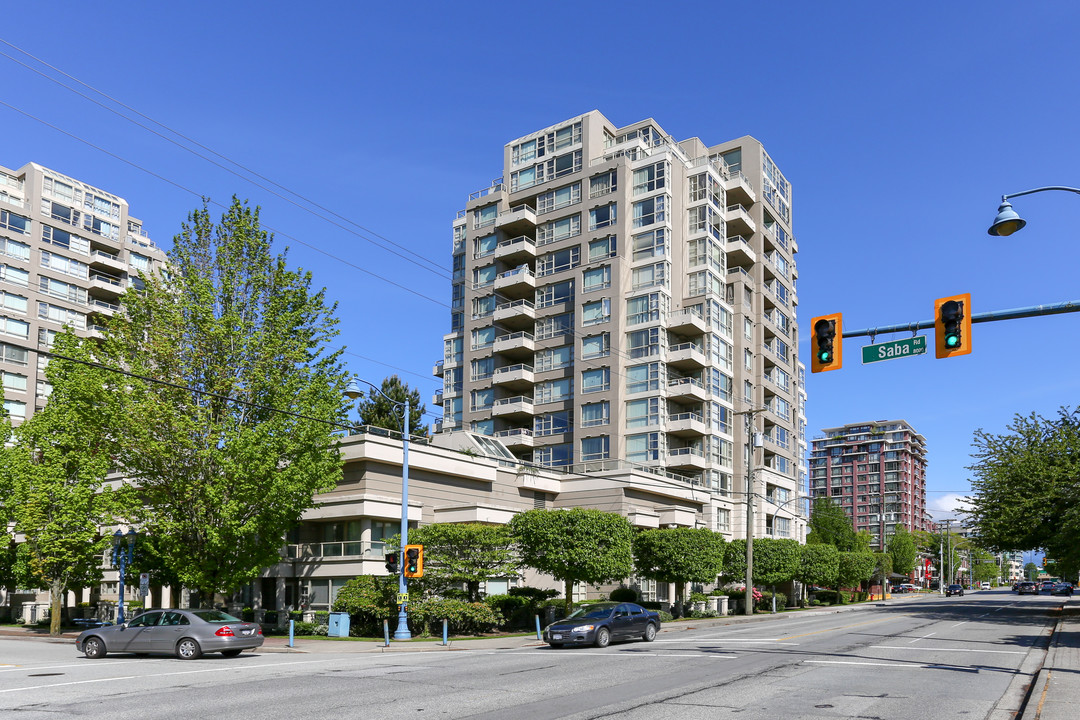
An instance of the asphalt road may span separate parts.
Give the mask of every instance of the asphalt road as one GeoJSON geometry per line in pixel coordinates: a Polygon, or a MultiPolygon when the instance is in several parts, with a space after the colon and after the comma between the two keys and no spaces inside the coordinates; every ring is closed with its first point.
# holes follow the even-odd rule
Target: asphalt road
{"type": "Polygon", "coordinates": [[[1005,718],[1018,706],[1026,676],[1019,673],[1032,648],[1047,641],[1051,621],[1046,612],[1055,601],[1046,596],[1020,598],[1007,590],[973,592],[961,598],[907,599],[850,612],[821,614],[791,613],[748,622],[686,630],[672,624],[652,643],[621,643],[608,648],[552,649],[534,646],[515,649],[385,653],[327,652],[300,654],[250,653],[230,660],[214,654],[197,661],[112,655],[94,662],[76,654],[73,644],[0,638],[0,716],[32,720],[59,716],[116,719],[193,717],[500,718],[547,718],[710,719],[737,714],[741,718],[880,718],[884,719],[1005,718]]]}

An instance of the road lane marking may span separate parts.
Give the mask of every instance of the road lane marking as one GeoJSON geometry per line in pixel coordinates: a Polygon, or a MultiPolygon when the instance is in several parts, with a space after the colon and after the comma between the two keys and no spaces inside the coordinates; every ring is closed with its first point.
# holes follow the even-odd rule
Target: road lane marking
{"type": "Polygon", "coordinates": [[[777,640],[781,641],[814,635],[829,632],[833,632],[853,627],[884,622],[896,619],[896,617],[906,617],[906,615],[894,616],[873,620],[817,631],[795,635],[786,636],[777,640]]]}
{"type": "Polygon", "coordinates": [[[836,661],[814,660],[804,660],[803,664],[821,664],[850,665],[884,667],[892,667],[908,669],[956,669],[971,670],[971,668],[966,666],[943,664],[880,663],[857,661],[836,661]]]}
{"type": "Polygon", "coordinates": [[[711,645],[719,642],[732,643],[763,643],[796,646],[800,643],[782,642],[776,639],[745,639],[723,638],[707,638],[709,639],[688,640],[666,639],[658,639],[654,642],[665,643],[690,644],[699,645],[711,645]]]}
{"type": "Polygon", "coordinates": [[[121,665],[136,663],[136,662],[144,664],[151,662],[159,663],[161,661],[145,660],[109,661],[106,663],[96,663],[90,660],[74,664],[50,666],[16,665],[2,666],[10,669],[0,670],[0,672],[11,672],[15,670],[37,671],[81,667],[87,668],[92,667],[109,668],[121,665]]]}
{"type": "Polygon", "coordinates": [[[916,638],[910,641],[909,640],[909,644],[912,644],[920,640],[925,639],[932,636],[936,634],[936,632],[933,632],[928,634],[921,637],[916,638]]]}
{"type": "MultiPolygon", "coordinates": [[[[727,654],[695,653],[673,653],[649,651],[627,651],[615,652],[587,651],[570,649],[561,653],[562,657],[592,656],[613,657],[688,657],[701,658],[736,659],[740,656],[727,654]]],[[[510,651],[509,654],[524,654],[526,651],[510,651]]]]}
{"type": "Polygon", "coordinates": [[[923,647],[917,648],[901,646],[871,646],[872,648],[877,649],[910,650],[933,651],[966,652],[1004,654],[1017,654],[1026,655],[1028,651],[1013,651],[991,650],[956,648],[931,648],[923,647]]]}
{"type": "Polygon", "coordinates": [[[322,660],[283,662],[263,665],[231,666],[226,668],[218,667],[196,670],[180,671],[132,676],[124,676],[38,685],[4,689],[0,689],[0,693],[6,693],[31,690],[47,689],[57,687],[121,680],[142,679],[206,673],[211,672],[222,672],[232,670],[240,671],[254,669],[265,669],[293,665],[333,662],[333,660],[322,660]]]}
{"type": "Polygon", "coordinates": [[[970,621],[963,621],[953,625],[952,627],[957,627],[961,625],[965,624],[970,621]]]}

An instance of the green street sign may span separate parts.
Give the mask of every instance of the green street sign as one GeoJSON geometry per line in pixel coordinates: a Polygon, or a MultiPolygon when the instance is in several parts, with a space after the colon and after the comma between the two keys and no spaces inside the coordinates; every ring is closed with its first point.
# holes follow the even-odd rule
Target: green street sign
{"type": "Polygon", "coordinates": [[[909,338],[866,346],[862,347],[862,360],[863,364],[904,357],[925,354],[927,349],[926,336],[916,336],[909,338]]]}

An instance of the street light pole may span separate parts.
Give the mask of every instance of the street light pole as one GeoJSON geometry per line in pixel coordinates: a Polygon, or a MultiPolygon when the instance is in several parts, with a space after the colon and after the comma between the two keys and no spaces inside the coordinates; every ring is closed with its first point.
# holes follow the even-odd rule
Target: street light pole
{"type": "Polygon", "coordinates": [[[746,415],[746,433],[748,446],[746,496],[746,570],[744,602],[744,615],[753,615],[753,552],[754,518],[754,494],[753,468],[755,444],[755,435],[753,427],[753,419],[758,412],[762,412],[765,408],[754,408],[737,412],[733,415],[746,415]]]}
{"type": "Polygon", "coordinates": [[[354,401],[363,395],[357,383],[362,382],[368,385],[376,392],[392,404],[395,410],[403,410],[402,422],[402,479],[401,502],[400,547],[402,555],[398,566],[399,607],[398,624],[393,636],[395,640],[408,640],[412,637],[409,629],[407,612],[408,582],[404,574],[406,565],[404,555],[404,549],[408,543],[408,496],[410,421],[410,405],[407,391],[404,402],[395,401],[370,382],[355,377],[349,383],[345,391],[346,396],[354,401]]]}
{"type": "Polygon", "coordinates": [[[1026,225],[1026,221],[1021,218],[1012,208],[1008,200],[1012,198],[1047,191],[1065,191],[1080,194],[1080,189],[1063,186],[1047,186],[1011,194],[1003,195],[1001,203],[998,209],[998,213],[987,233],[994,236],[1008,236],[1021,229],[1026,225]]]}
{"type": "Polygon", "coordinates": [[[125,622],[124,607],[125,573],[133,558],[136,533],[132,527],[125,536],[120,529],[116,530],[113,536],[112,562],[117,566],[119,574],[119,581],[118,586],[119,594],[117,610],[117,623],[121,624],[125,622]]]}

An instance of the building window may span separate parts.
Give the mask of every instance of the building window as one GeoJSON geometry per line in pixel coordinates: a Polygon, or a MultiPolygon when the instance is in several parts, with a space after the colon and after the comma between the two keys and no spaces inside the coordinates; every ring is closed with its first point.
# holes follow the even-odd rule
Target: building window
{"type": "Polygon", "coordinates": [[[626,425],[627,429],[660,425],[660,398],[656,397],[639,399],[626,402],[626,425]]]}
{"type": "Polygon", "coordinates": [[[26,376],[6,371],[2,371],[3,389],[24,392],[27,390],[27,378],[26,376]]]}
{"type": "Polygon", "coordinates": [[[589,210],[589,230],[592,231],[613,225],[617,220],[617,204],[613,203],[589,210]]]}
{"type": "Polygon", "coordinates": [[[474,359],[471,363],[471,380],[476,381],[483,380],[492,377],[494,373],[494,357],[488,357],[486,358],[474,359]]]}
{"type": "Polygon", "coordinates": [[[583,292],[587,293],[597,290],[611,287],[611,269],[608,264],[603,266],[586,269],[583,273],[583,292]]]}
{"type": "Polygon", "coordinates": [[[626,460],[641,463],[659,460],[663,452],[663,437],[661,433],[654,432],[636,435],[630,435],[626,437],[626,460]]]}
{"type": "Polygon", "coordinates": [[[610,368],[603,367],[601,368],[590,369],[582,372],[582,380],[581,393],[585,393],[600,392],[610,390],[610,368]]]}
{"type": "Polygon", "coordinates": [[[536,290],[535,301],[536,308],[544,308],[568,302],[572,302],[574,297],[573,285],[573,280],[568,280],[550,284],[541,287],[536,290]]]}
{"type": "Polygon", "coordinates": [[[591,359],[608,356],[610,353],[610,334],[605,332],[597,335],[586,336],[582,340],[582,359],[591,359]]]}
{"type": "Polygon", "coordinates": [[[570,344],[565,346],[537,351],[534,357],[535,368],[536,372],[544,372],[569,367],[573,361],[573,348],[570,344]]]}
{"type": "Polygon", "coordinates": [[[24,314],[28,313],[28,298],[4,291],[0,291],[0,305],[3,309],[24,314]]]}
{"type": "Polygon", "coordinates": [[[480,296],[473,299],[473,319],[480,319],[491,316],[494,313],[496,305],[496,299],[494,295],[480,296]]]}
{"type": "Polygon", "coordinates": [[[580,264],[580,246],[575,246],[544,254],[538,258],[536,268],[536,277],[542,277],[574,268],[580,264]]]}
{"type": "Polygon", "coordinates": [[[474,258],[481,258],[493,254],[497,246],[497,234],[491,234],[478,238],[474,239],[474,258]]]}
{"type": "Polygon", "coordinates": [[[650,287],[668,287],[668,280],[670,273],[669,263],[664,262],[656,263],[633,269],[632,274],[632,278],[631,289],[638,289],[650,287]]]}
{"type": "Polygon", "coordinates": [[[9,257],[26,261],[30,260],[30,245],[0,236],[0,253],[9,257]]]}
{"type": "Polygon", "coordinates": [[[537,226],[536,245],[542,245],[556,242],[580,235],[581,231],[581,213],[545,223],[537,226]]]}
{"type": "Polygon", "coordinates": [[[633,204],[633,227],[636,228],[642,227],[666,220],[666,195],[659,195],[633,204]]]}
{"type": "Polygon", "coordinates": [[[475,433],[488,436],[494,435],[494,419],[484,419],[486,420],[474,421],[472,424],[472,429],[475,433]]]}
{"type": "Polygon", "coordinates": [[[638,195],[664,188],[667,171],[667,162],[659,162],[633,171],[633,194],[638,195]]]}
{"type": "Polygon", "coordinates": [[[24,366],[28,365],[28,352],[27,350],[2,343],[0,343],[0,361],[10,364],[20,366],[24,366]]]}
{"type": "Polygon", "coordinates": [[[611,316],[610,299],[605,298],[587,303],[583,304],[582,319],[582,326],[588,326],[604,323],[609,321],[611,316]]]}
{"type": "Polygon", "coordinates": [[[539,383],[535,386],[535,403],[544,403],[557,402],[572,399],[573,395],[573,382],[571,378],[560,379],[539,383]]]}
{"type": "Polygon", "coordinates": [[[569,432],[571,427],[570,411],[560,411],[541,414],[534,417],[534,435],[539,436],[547,436],[569,432]]]}
{"type": "Polygon", "coordinates": [[[4,334],[23,339],[28,339],[29,335],[29,323],[12,318],[8,318],[0,317],[0,331],[4,334]]]}
{"type": "Polygon", "coordinates": [[[610,440],[609,436],[598,436],[600,437],[584,438],[581,441],[581,462],[601,460],[609,458],[610,440]]]}
{"type": "Polygon", "coordinates": [[[539,195],[537,199],[537,213],[542,214],[563,208],[580,202],[581,198],[581,183],[575,183],[539,195]]]}
{"type": "Polygon", "coordinates": [[[496,266],[493,264],[481,267],[474,268],[473,289],[480,289],[492,285],[496,277],[496,266]]]}
{"type": "Polygon", "coordinates": [[[498,214],[498,208],[497,204],[493,204],[474,209],[473,214],[474,221],[473,228],[481,228],[493,225],[496,222],[498,214]]]}
{"type": "Polygon", "coordinates": [[[0,280],[16,285],[27,287],[29,284],[29,279],[30,275],[28,271],[23,269],[7,265],[0,265],[0,280]]]}
{"type": "Polygon", "coordinates": [[[607,194],[613,192],[617,189],[617,170],[612,170],[590,178],[590,198],[596,198],[607,194]]]}
{"type": "Polygon", "coordinates": [[[486,389],[475,390],[471,392],[471,409],[474,411],[480,411],[490,409],[494,403],[494,388],[484,388],[486,389]]]}
{"type": "Polygon", "coordinates": [[[658,228],[654,230],[643,234],[634,236],[632,241],[633,245],[633,253],[632,257],[633,261],[637,261],[655,257],[662,257],[666,255],[667,249],[666,237],[666,228],[658,228]]]}
{"type": "Polygon", "coordinates": [[[548,467],[558,467],[570,465],[573,461],[573,457],[572,444],[566,444],[550,445],[537,448],[534,452],[534,463],[541,466],[548,467]]]}
{"type": "Polygon", "coordinates": [[[535,328],[535,336],[537,340],[549,339],[561,335],[569,335],[574,333],[574,312],[540,318],[536,321],[535,328]]]}
{"type": "Polygon", "coordinates": [[[726,532],[731,530],[731,512],[729,509],[721,508],[716,508],[716,531],[726,532]]]}
{"type": "Polygon", "coordinates": [[[627,325],[631,325],[659,321],[668,314],[668,297],[660,293],[650,293],[645,295],[627,299],[626,304],[627,325]]]}
{"type": "Polygon", "coordinates": [[[23,234],[29,234],[30,223],[30,219],[5,210],[0,210],[0,227],[23,234]]]}
{"type": "Polygon", "coordinates": [[[630,358],[638,358],[659,355],[661,351],[660,336],[659,328],[654,327],[627,333],[627,346],[630,358]]]}
{"type": "Polygon", "coordinates": [[[663,367],[661,363],[656,362],[628,367],[626,372],[627,388],[628,394],[660,390],[659,389],[663,381],[663,367]]]}
{"type": "Polygon", "coordinates": [[[604,425],[610,423],[610,404],[606,401],[586,404],[581,406],[581,427],[590,427],[604,425]]]}
{"type": "Polygon", "coordinates": [[[494,343],[496,332],[495,327],[485,327],[472,330],[472,349],[477,350],[491,347],[494,343]]]}
{"type": "Polygon", "coordinates": [[[5,399],[3,406],[7,414],[12,418],[26,418],[26,402],[5,399]]]}
{"type": "Polygon", "coordinates": [[[616,236],[612,235],[610,236],[590,241],[588,247],[589,254],[588,261],[591,262],[616,256],[616,236]]]}

